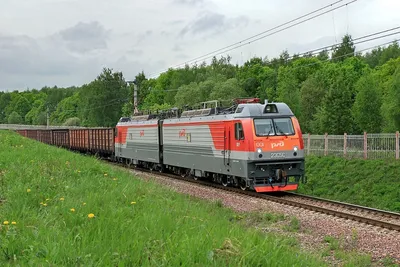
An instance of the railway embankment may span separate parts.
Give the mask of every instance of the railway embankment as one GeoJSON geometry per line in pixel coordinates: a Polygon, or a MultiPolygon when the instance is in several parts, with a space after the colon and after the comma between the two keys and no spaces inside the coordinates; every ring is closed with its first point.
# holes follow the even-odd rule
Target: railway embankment
{"type": "Polygon", "coordinates": [[[397,212],[400,212],[400,160],[381,160],[347,159],[335,157],[319,157],[311,156],[306,158],[306,171],[308,179],[307,184],[300,184],[298,193],[301,193],[344,202],[381,209],[397,212]]]}
{"type": "Polygon", "coordinates": [[[0,223],[0,265],[40,265],[73,266],[77,265],[90,266],[94,265],[113,266],[124,264],[128,266],[166,265],[171,266],[319,266],[325,265],[320,256],[300,249],[292,239],[274,234],[266,234],[252,227],[247,227],[236,221],[237,214],[216,202],[210,202],[178,193],[157,183],[134,178],[131,172],[104,163],[92,157],[87,157],[31,140],[9,132],[0,132],[0,223]]]}

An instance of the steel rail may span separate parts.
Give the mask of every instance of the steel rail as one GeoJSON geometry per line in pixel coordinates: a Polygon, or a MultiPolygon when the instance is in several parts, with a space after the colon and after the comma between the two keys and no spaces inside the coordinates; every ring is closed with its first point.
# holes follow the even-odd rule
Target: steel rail
{"type": "Polygon", "coordinates": [[[350,209],[356,210],[360,210],[364,212],[372,213],[381,216],[383,216],[400,220],[400,213],[393,212],[364,206],[338,201],[311,196],[297,193],[293,192],[284,192],[288,195],[292,195],[296,197],[307,199],[313,201],[318,201],[339,206],[350,209]]]}

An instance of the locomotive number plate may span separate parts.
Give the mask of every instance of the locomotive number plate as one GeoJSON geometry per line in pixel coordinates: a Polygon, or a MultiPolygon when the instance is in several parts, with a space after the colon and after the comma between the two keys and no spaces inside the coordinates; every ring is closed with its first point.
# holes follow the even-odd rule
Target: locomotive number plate
{"type": "Polygon", "coordinates": [[[286,153],[282,152],[280,153],[271,153],[271,158],[285,158],[286,157],[286,153]]]}

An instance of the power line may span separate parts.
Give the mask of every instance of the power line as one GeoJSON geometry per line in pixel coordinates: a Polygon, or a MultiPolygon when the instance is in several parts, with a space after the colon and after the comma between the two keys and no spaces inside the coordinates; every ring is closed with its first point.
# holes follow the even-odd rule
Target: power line
{"type": "MultiPolygon", "coordinates": [[[[329,61],[336,59],[339,59],[350,55],[354,55],[354,53],[358,53],[366,51],[372,49],[376,48],[399,41],[400,39],[395,39],[395,40],[387,42],[377,45],[362,49],[363,50],[356,51],[339,56],[326,59],[327,60],[321,60],[317,62],[307,64],[295,67],[291,67],[291,70],[314,65],[318,64],[322,64],[329,61]]],[[[224,99],[224,101],[229,101],[229,99],[224,99]]],[[[174,89],[175,90],[170,90],[172,91],[178,91],[174,89]]],[[[165,91],[169,91],[169,90],[167,90],[165,91]]]]}
{"type": "Polygon", "coordinates": [[[239,45],[229,49],[225,50],[214,55],[203,58],[203,60],[205,60],[221,54],[229,52],[236,49],[260,40],[275,34],[278,33],[279,33],[287,29],[291,28],[300,24],[308,21],[318,17],[335,10],[343,7],[346,6],[346,5],[357,1],[358,0],[354,0],[346,4],[342,5],[338,7],[333,8],[320,14],[314,16],[301,21],[295,24],[288,26],[284,28],[271,33],[260,37],[252,41],[242,44],[239,45]]]}
{"type": "Polygon", "coordinates": [[[343,1],[344,0],[340,0],[335,2],[318,9],[301,16],[284,23],[267,30],[264,31],[252,36],[230,45],[224,47],[213,51],[204,55],[201,56],[177,65],[172,68],[177,67],[181,65],[186,64],[190,62],[195,61],[204,57],[226,49],[236,45],[241,44],[241,43],[252,39],[266,33],[291,23],[295,21],[303,18],[320,11],[325,9],[338,3],[343,1]]]}
{"type": "MultiPolygon", "coordinates": [[[[374,36],[379,34],[384,33],[398,29],[400,29],[400,26],[396,27],[378,32],[371,34],[366,35],[361,37],[358,37],[352,40],[354,45],[357,44],[363,43],[365,42],[374,40],[386,37],[400,33],[400,31],[382,36],[377,37],[363,41],[358,42],[354,42],[355,41],[364,39],[368,37],[374,36]]],[[[296,56],[303,56],[307,54],[312,55],[317,54],[317,52],[319,52],[328,48],[331,48],[326,51],[331,51],[333,50],[335,46],[342,44],[340,43],[336,43],[331,45],[326,46],[316,49],[310,50],[306,52],[301,52],[303,53],[296,54],[288,58],[288,59],[292,59],[296,56]]]]}
{"type": "MultiPolygon", "coordinates": [[[[295,55],[299,56],[307,54],[314,54],[314,52],[315,52],[327,49],[327,48],[331,48],[335,46],[342,44],[340,43],[336,43],[331,45],[326,46],[316,49],[311,50],[297,54],[295,55]]],[[[374,36],[379,34],[391,31],[398,29],[400,29],[400,26],[396,27],[378,32],[360,37],[351,40],[354,41],[352,42],[359,40],[364,39],[368,37],[374,36]]],[[[385,37],[396,34],[399,32],[392,34],[390,34],[386,36],[378,37],[380,38],[385,37]]],[[[353,44],[357,44],[359,43],[355,43],[353,44]]]]}
{"type": "MultiPolygon", "coordinates": [[[[390,41],[377,45],[365,48],[361,50],[356,51],[339,56],[330,58],[316,62],[302,65],[296,67],[292,67],[291,69],[295,69],[308,66],[319,64],[336,59],[338,59],[352,55],[353,55],[356,53],[364,52],[365,51],[376,48],[399,41],[400,39],[397,39],[390,41]]],[[[366,40],[365,42],[367,42],[366,40]]]]}
{"type": "MultiPolygon", "coordinates": [[[[300,55],[310,54],[311,55],[318,54],[314,51],[318,51],[323,50],[327,48],[331,48],[330,49],[326,51],[332,51],[334,50],[336,45],[340,44],[341,43],[336,43],[329,46],[325,46],[321,48],[315,49],[299,54],[300,55]]],[[[395,30],[400,28],[400,25],[399,27],[395,27],[390,29],[370,34],[355,38],[353,41],[356,40],[360,40],[383,33],[395,30]]],[[[368,42],[386,37],[394,35],[400,33],[400,31],[399,31],[392,33],[361,41],[354,43],[355,44],[360,44],[368,42]]],[[[318,64],[323,62],[325,60],[321,60],[321,62],[312,63],[299,66],[300,67],[301,67],[318,64]]],[[[163,92],[170,92],[179,91],[179,89],[166,89],[168,90],[163,90],[163,92]]],[[[327,60],[337,59],[346,56],[353,54],[351,53],[338,57],[334,57],[327,60]]],[[[384,45],[398,41],[398,39],[382,44],[381,45],[384,45]]],[[[372,48],[367,48],[362,50],[356,51],[359,53],[372,48]]],[[[292,56],[287,59],[292,59],[296,56],[292,56]]],[[[268,63],[267,66],[272,64],[273,63],[268,63]]],[[[379,45],[378,45],[377,47],[381,46],[379,45]]]]}
{"type": "MultiPolygon", "coordinates": [[[[200,59],[204,61],[204,60],[233,50],[260,40],[293,27],[328,13],[358,1],[359,0],[353,0],[347,3],[330,9],[319,14],[303,20],[294,24],[273,32],[269,34],[262,36],[254,40],[244,43],[243,42],[254,38],[259,36],[263,34],[274,30],[288,24],[292,22],[303,18],[334,5],[344,0],[340,0],[324,7],[316,10],[285,23],[265,31],[236,43],[214,51],[204,55],[177,65],[172,68],[178,67],[185,64],[185,65],[189,62],[195,61],[200,59]],[[216,52],[220,52],[216,54],[216,52]]],[[[158,73],[154,73],[148,76],[150,77],[154,76],[168,70],[168,68],[158,73]]]]}

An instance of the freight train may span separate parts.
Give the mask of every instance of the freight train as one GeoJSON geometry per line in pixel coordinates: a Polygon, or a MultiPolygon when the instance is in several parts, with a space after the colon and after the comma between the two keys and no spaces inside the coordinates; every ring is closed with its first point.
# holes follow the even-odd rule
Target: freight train
{"type": "Polygon", "coordinates": [[[254,190],[258,192],[268,192],[296,190],[305,173],[304,147],[301,129],[297,119],[286,103],[261,103],[259,98],[244,99],[235,99],[231,107],[219,107],[217,101],[203,102],[201,108],[187,110],[173,109],[163,112],[121,118],[115,128],[102,128],[42,130],[17,130],[20,134],[48,144],[64,147],[73,150],[100,155],[133,167],[137,166],[160,172],[170,172],[195,179],[208,179],[225,186],[239,187],[243,190],[254,190]],[[211,102],[214,106],[210,107],[211,102]]]}

